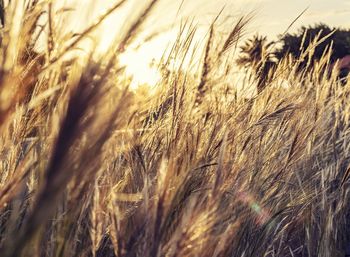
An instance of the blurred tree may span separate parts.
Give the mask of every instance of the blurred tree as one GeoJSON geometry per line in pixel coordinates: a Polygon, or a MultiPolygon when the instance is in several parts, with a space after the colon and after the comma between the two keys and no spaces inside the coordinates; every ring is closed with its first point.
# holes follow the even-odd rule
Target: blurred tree
{"type": "Polygon", "coordinates": [[[275,42],[268,42],[267,37],[256,35],[252,38],[248,39],[245,43],[240,49],[241,54],[238,58],[236,62],[241,67],[247,68],[251,68],[257,80],[257,88],[258,94],[265,88],[271,77],[269,74],[270,72],[276,64],[273,60],[272,47],[275,42]]]}
{"type": "Polygon", "coordinates": [[[322,23],[307,27],[303,26],[294,34],[288,33],[281,36],[278,42],[281,46],[273,50],[274,42],[268,42],[267,38],[262,36],[256,35],[246,41],[241,48],[240,55],[236,62],[241,67],[252,69],[257,79],[257,86],[258,92],[261,92],[271,80],[275,69],[279,61],[289,54],[299,61],[298,68],[299,71],[308,71],[308,67],[312,68],[314,62],[320,60],[327,50],[331,47],[330,63],[334,63],[339,60],[339,78],[345,80],[350,70],[350,29],[332,28],[322,23]],[[305,51],[309,51],[311,54],[305,54],[305,51]]]}
{"type": "MultiPolygon", "coordinates": [[[[341,59],[350,54],[350,30],[348,29],[332,28],[322,23],[307,27],[304,26],[299,29],[297,33],[292,34],[288,33],[281,37],[280,41],[282,44],[281,48],[277,49],[274,54],[278,61],[288,54],[290,54],[295,58],[299,59],[304,51],[312,46],[315,42],[315,40],[319,41],[313,52],[312,59],[314,61],[320,60],[322,56],[329,46],[332,46],[331,63],[341,59]]],[[[305,58],[300,63],[298,68],[302,69],[306,67],[308,60],[309,59],[305,58]]]]}

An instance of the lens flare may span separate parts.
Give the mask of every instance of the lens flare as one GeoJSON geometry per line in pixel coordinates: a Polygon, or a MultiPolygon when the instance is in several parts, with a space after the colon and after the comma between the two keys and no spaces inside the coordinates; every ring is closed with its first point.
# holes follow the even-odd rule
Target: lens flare
{"type": "Polygon", "coordinates": [[[258,225],[264,225],[269,220],[271,216],[268,210],[260,205],[257,201],[252,194],[245,192],[242,192],[238,193],[238,199],[245,204],[250,207],[251,210],[253,210],[257,217],[256,221],[258,225]]]}

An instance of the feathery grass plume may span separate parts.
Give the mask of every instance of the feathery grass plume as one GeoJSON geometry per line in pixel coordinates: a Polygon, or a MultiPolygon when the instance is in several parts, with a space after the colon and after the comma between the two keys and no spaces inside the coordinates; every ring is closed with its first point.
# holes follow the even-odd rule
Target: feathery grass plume
{"type": "MultiPolygon", "coordinates": [[[[17,251],[23,247],[33,234],[46,220],[52,216],[55,208],[55,203],[59,201],[64,189],[73,177],[79,174],[77,170],[76,164],[69,164],[70,160],[68,154],[73,154],[72,147],[76,144],[77,140],[81,140],[79,135],[84,131],[88,131],[93,120],[97,119],[90,108],[97,105],[104,97],[106,90],[97,80],[94,84],[90,84],[90,78],[94,76],[97,71],[96,66],[89,67],[87,71],[79,80],[77,85],[73,90],[69,97],[66,114],[62,122],[53,151],[51,159],[45,173],[45,179],[43,187],[40,192],[32,213],[28,218],[27,224],[22,232],[23,234],[18,241],[18,245],[13,248],[17,251]]],[[[111,128],[108,124],[114,122],[114,114],[111,120],[107,120],[106,131],[101,130],[98,136],[84,147],[88,148],[81,152],[81,165],[80,169],[88,167],[91,161],[98,158],[98,153],[106,139],[104,133],[109,133],[111,128]]],[[[15,256],[19,253],[15,252],[8,256],[15,256]]],[[[88,170],[84,170],[85,175],[89,174],[88,170]]]]}
{"type": "Polygon", "coordinates": [[[212,42],[214,34],[214,23],[210,26],[208,38],[206,44],[204,55],[204,57],[200,79],[200,81],[197,87],[197,91],[196,104],[199,105],[202,101],[203,98],[206,91],[205,87],[208,81],[208,76],[210,72],[211,58],[211,47],[213,42],[212,42]]]}
{"type": "Polygon", "coordinates": [[[218,58],[220,59],[224,54],[232,48],[232,46],[233,46],[238,43],[239,39],[244,36],[244,30],[247,25],[252,19],[252,17],[251,16],[247,16],[245,17],[241,17],[234,26],[232,30],[227,37],[223,44],[222,48],[218,54],[218,58]]]}

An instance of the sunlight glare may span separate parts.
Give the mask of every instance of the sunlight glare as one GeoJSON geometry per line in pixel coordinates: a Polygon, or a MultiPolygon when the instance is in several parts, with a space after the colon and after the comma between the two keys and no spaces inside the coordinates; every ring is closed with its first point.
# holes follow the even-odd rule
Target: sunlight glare
{"type": "Polygon", "coordinates": [[[160,73],[157,69],[152,63],[147,55],[141,51],[127,51],[120,56],[119,60],[121,65],[126,67],[125,71],[127,76],[131,77],[131,86],[130,84],[131,89],[137,89],[139,86],[146,85],[152,88],[156,86],[156,84],[160,81],[161,77],[160,73]]]}

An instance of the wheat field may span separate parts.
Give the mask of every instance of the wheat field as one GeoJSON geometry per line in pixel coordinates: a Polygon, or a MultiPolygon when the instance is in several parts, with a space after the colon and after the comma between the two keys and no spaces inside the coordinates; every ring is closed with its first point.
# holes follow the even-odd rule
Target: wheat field
{"type": "MultiPolygon", "coordinates": [[[[138,17],[105,54],[95,59],[92,49],[85,59],[75,54],[79,44],[89,36],[110,13],[119,10],[126,0],[120,1],[79,35],[66,34],[54,23],[63,12],[52,14],[52,1],[26,0],[24,14],[19,18],[14,15],[17,1],[12,1],[6,10],[6,25],[1,29],[0,69],[0,257],[42,257],[183,256],[267,256],[344,256],[350,239],[349,173],[350,153],[349,101],[350,85],[338,82],[336,69],[330,74],[324,71],[331,66],[327,55],[307,72],[297,71],[298,61],[288,56],[277,65],[265,89],[247,97],[232,82],[236,73],[232,54],[250,17],[239,18],[232,30],[223,37],[214,21],[205,40],[201,61],[187,64],[183,61],[192,57],[196,27],[189,23],[183,25],[171,50],[158,67],[163,76],[152,93],[146,90],[130,90],[130,81],[122,75],[124,70],[118,59],[140,32],[144,23],[151,15],[157,0],[150,0],[138,17]],[[44,50],[36,51],[41,32],[45,34],[44,50]],[[42,26],[43,14],[48,17],[42,26]],[[173,68],[172,60],[178,60],[173,68]]],[[[256,77],[247,75],[243,82],[243,88],[253,87],[256,77]]],[[[307,56],[313,49],[305,49],[307,56]]]]}

